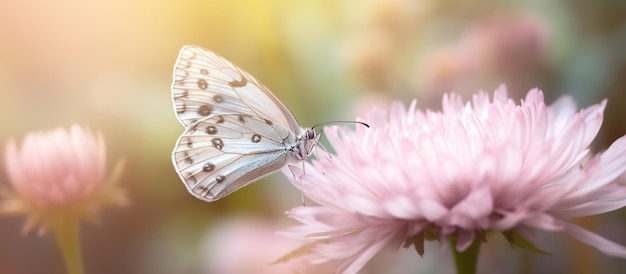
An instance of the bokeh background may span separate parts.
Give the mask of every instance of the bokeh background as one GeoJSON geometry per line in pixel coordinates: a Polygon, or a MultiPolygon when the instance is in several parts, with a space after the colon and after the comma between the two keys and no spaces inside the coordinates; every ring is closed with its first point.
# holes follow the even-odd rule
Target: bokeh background
{"type": "MultiPolygon", "coordinates": [[[[282,212],[301,203],[300,193],[279,174],[272,175],[217,202],[208,204],[189,196],[171,165],[170,152],[183,128],[175,118],[170,93],[173,66],[181,45],[193,44],[212,49],[254,75],[288,105],[303,126],[331,120],[352,120],[373,105],[387,106],[390,101],[418,99],[420,108],[438,109],[443,92],[455,91],[467,98],[480,89],[491,92],[503,82],[513,97],[520,99],[529,88],[543,88],[549,103],[562,94],[571,94],[582,108],[608,97],[605,123],[594,145],[599,151],[626,132],[626,1],[573,1],[331,0],[154,1],[0,0],[0,144],[11,138],[21,139],[27,131],[45,130],[77,123],[102,132],[106,140],[110,165],[123,156],[128,160],[121,184],[133,202],[129,207],[105,209],[100,224],[84,224],[81,231],[86,273],[276,273],[280,270],[266,270],[267,263],[298,245],[273,235],[272,231],[293,224],[282,212]]],[[[510,248],[498,235],[488,236],[489,244],[483,246],[479,268],[485,273],[613,273],[626,267],[625,260],[610,258],[561,234],[535,233],[537,245],[553,254],[548,257],[510,248]]],[[[51,236],[19,233],[25,218],[0,218],[0,273],[63,273],[65,266],[51,236]]],[[[423,259],[410,250],[380,255],[362,273],[449,273],[453,270],[450,255],[429,244],[423,259]]],[[[603,216],[579,220],[579,224],[622,244],[626,244],[626,209],[603,216]]],[[[0,168],[0,181],[6,188],[6,173],[0,168]]]]}

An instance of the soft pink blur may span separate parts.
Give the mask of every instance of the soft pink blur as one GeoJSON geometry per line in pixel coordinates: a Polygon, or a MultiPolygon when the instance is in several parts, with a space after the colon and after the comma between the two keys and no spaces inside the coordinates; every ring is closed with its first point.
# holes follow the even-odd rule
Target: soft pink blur
{"type": "Polygon", "coordinates": [[[234,274],[243,273],[269,274],[314,273],[331,273],[337,266],[332,264],[312,265],[303,258],[298,258],[284,262],[275,262],[280,258],[297,248],[301,242],[296,240],[277,235],[278,226],[269,222],[260,221],[253,218],[240,218],[218,223],[210,232],[205,242],[204,263],[204,273],[234,274]]]}
{"type": "Polygon", "coordinates": [[[513,86],[512,90],[519,94],[512,94],[513,98],[523,98],[523,90],[518,87],[526,85],[535,71],[539,71],[547,64],[548,36],[548,31],[544,22],[536,16],[525,14],[498,14],[486,18],[468,27],[457,43],[437,49],[420,65],[419,76],[422,80],[418,89],[422,98],[431,101],[438,101],[442,94],[449,92],[456,92],[464,94],[470,94],[487,84],[506,82],[508,86],[513,86]]]}

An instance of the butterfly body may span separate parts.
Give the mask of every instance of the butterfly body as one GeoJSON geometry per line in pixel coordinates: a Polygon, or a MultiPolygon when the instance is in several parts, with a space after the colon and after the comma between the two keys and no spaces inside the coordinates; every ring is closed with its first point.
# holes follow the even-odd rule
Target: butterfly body
{"type": "Polygon", "coordinates": [[[266,88],[250,75],[223,58],[208,50],[194,46],[186,46],[181,49],[174,71],[174,81],[172,85],[172,95],[177,117],[186,130],[179,138],[172,153],[174,167],[190,193],[201,200],[214,201],[223,197],[261,177],[279,169],[288,164],[306,160],[320,135],[312,129],[302,129],[286,106],[266,88]]]}

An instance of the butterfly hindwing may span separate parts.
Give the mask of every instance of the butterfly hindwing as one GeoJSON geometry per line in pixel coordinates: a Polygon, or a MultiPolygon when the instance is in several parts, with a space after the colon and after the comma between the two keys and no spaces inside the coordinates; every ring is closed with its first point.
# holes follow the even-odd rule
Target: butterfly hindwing
{"type": "Polygon", "coordinates": [[[173,161],[178,172],[189,192],[198,198],[211,201],[218,199],[260,177],[283,166],[287,160],[286,147],[284,143],[295,142],[295,137],[290,131],[278,124],[270,123],[264,118],[239,114],[222,114],[208,117],[188,127],[178,140],[173,153],[173,161]]]}

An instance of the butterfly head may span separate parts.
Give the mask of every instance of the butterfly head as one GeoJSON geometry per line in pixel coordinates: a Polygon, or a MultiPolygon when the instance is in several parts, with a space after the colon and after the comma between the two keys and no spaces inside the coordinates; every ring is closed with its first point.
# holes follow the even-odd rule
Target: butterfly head
{"type": "Polygon", "coordinates": [[[317,124],[311,128],[301,129],[301,135],[297,136],[295,144],[291,147],[290,151],[290,155],[291,159],[302,160],[306,160],[312,152],[314,146],[318,143],[320,138],[322,134],[322,131],[315,131],[315,128],[321,125],[332,123],[355,123],[363,125],[369,128],[369,125],[363,122],[357,121],[331,121],[317,124]]]}
{"type": "Polygon", "coordinates": [[[321,132],[317,132],[312,128],[304,129],[302,135],[297,138],[296,143],[291,149],[290,152],[292,157],[298,160],[306,160],[311,153],[313,148],[318,141],[321,135],[321,132]]]}

